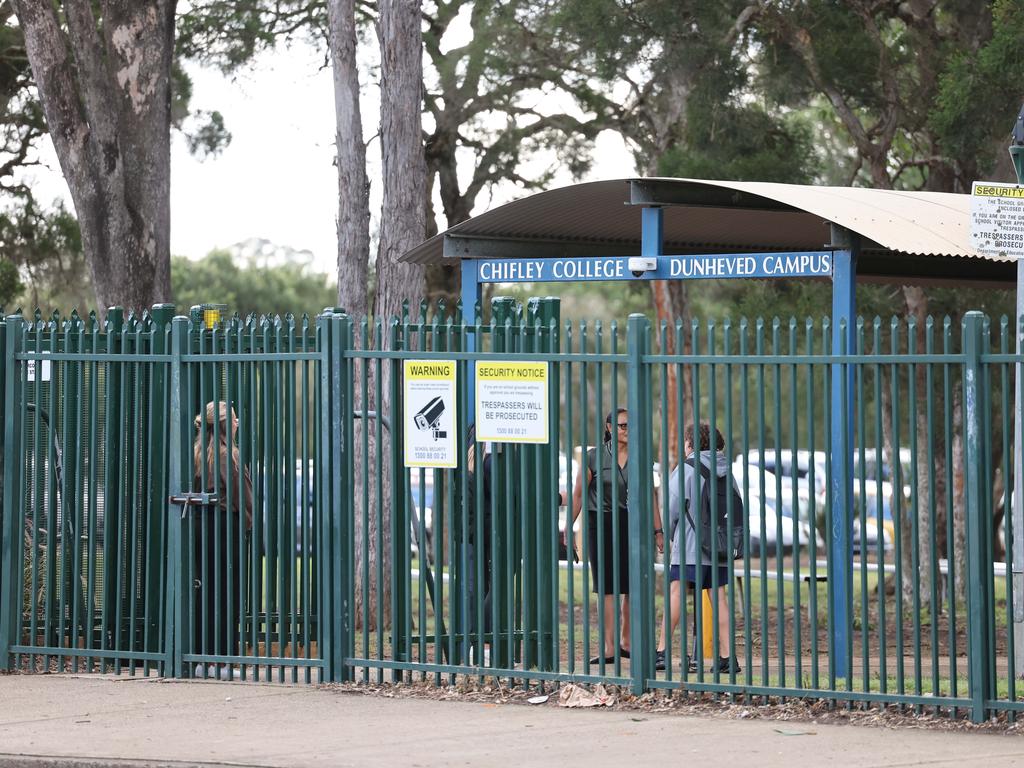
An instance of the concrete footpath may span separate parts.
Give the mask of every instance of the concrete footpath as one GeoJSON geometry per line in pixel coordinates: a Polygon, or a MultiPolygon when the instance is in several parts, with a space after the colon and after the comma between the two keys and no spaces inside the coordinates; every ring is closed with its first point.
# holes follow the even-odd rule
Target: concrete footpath
{"type": "Polygon", "coordinates": [[[1024,764],[1024,739],[1015,736],[702,717],[608,709],[566,710],[552,703],[531,706],[392,698],[310,687],[263,684],[171,681],[90,676],[0,676],[0,766],[155,766],[208,765],[297,767],[307,766],[538,766],[586,764],[590,766],[673,765],[790,766],[980,766],[1024,764]]]}

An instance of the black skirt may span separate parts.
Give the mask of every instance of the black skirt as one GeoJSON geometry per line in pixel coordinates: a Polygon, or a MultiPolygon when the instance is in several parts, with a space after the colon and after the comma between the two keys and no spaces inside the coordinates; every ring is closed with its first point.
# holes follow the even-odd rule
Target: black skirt
{"type": "Polygon", "coordinates": [[[599,516],[592,513],[588,522],[588,542],[593,589],[593,593],[608,595],[629,593],[629,566],[628,517],[626,507],[619,507],[617,531],[613,526],[613,516],[610,510],[599,516]],[[598,523],[603,527],[603,541],[599,550],[598,533],[598,523]],[[618,552],[618,579],[616,580],[616,570],[614,556],[618,552]]]}

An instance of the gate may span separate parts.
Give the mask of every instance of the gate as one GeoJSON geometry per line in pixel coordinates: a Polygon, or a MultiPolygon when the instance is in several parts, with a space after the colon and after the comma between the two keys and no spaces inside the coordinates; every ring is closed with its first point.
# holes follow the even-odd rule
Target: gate
{"type": "Polygon", "coordinates": [[[172,306],[159,306],[138,318],[113,309],[102,327],[95,316],[26,320],[14,315],[5,321],[3,555],[0,577],[0,666],[27,671],[85,671],[311,682],[331,678],[323,660],[331,638],[331,592],[321,586],[331,573],[332,532],[326,522],[332,504],[340,504],[328,461],[341,444],[320,420],[336,418],[340,405],[329,379],[330,313],[311,324],[308,318],[230,320],[207,327],[199,317],[174,319],[172,306]],[[228,416],[206,424],[206,412],[228,416]]]}

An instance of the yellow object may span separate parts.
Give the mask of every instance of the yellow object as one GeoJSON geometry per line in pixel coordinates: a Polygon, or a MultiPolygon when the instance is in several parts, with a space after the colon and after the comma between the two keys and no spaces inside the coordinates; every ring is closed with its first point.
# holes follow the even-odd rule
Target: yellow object
{"type": "Polygon", "coordinates": [[[703,651],[705,660],[714,658],[713,631],[713,618],[711,596],[711,590],[705,589],[702,592],[702,629],[703,651]]]}
{"type": "Polygon", "coordinates": [[[221,316],[221,310],[214,308],[205,308],[203,311],[203,322],[206,327],[211,328],[215,326],[220,322],[221,316]]]}

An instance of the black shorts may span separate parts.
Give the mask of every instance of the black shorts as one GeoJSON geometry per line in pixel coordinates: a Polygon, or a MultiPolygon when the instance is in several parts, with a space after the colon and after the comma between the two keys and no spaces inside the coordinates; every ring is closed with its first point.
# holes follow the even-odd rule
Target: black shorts
{"type": "MultiPolygon", "coordinates": [[[[708,565],[702,565],[700,575],[702,589],[711,589],[715,584],[713,577],[712,566],[708,565]]],[[[731,577],[731,569],[727,566],[717,566],[717,586],[727,586],[731,577]]],[[[697,579],[696,568],[692,565],[685,565],[685,579],[688,583],[696,584],[697,579]]],[[[680,578],[680,565],[672,565],[670,569],[670,581],[678,581],[680,578]]]]}

